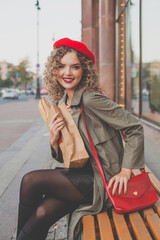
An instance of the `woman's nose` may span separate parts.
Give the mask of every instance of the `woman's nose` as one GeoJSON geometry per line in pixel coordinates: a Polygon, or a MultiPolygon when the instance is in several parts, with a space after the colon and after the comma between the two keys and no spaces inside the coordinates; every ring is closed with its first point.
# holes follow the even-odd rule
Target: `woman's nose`
{"type": "Polygon", "coordinates": [[[65,72],[66,75],[70,75],[71,73],[70,68],[68,67],[66,67],[65,72]]]}

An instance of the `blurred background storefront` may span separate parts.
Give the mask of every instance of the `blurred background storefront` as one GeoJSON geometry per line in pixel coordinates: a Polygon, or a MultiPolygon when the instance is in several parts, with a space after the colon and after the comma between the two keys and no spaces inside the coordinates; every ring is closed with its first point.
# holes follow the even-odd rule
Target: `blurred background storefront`
{"type": "Polygon", "coordinates": [[[159,26],[160,22],[160,16],[159,12],[160,8],[160,0],[88,0],[82,0],[82,39],[92,50],[96,56],[96,67],[99,73],[102,88],[105,89],[106,94],[120,105],[140,118],[145,128],[145,133],[154,138],[160,144],[160,30],[159,26]]]}

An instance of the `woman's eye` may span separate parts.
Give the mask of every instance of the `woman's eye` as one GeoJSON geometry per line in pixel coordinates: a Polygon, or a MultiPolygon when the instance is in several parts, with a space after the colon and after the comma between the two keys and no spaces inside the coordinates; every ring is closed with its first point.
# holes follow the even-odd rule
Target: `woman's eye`
{"type": "Polygon", "coordinates": [[[59,65],[58,68],[60,69],[64,67],[63,65],[59,65]]]}
{"type": "Polygon", "coordinates": [[[80,69],[80,66],[75,66],[72,68],[76,69],[80,69]]]}

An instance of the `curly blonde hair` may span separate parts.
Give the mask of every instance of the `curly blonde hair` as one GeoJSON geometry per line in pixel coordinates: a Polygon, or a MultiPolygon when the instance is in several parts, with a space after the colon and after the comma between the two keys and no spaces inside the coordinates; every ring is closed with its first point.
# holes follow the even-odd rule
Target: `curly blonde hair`
{"type": "Polygon", "coordinates": [[[60,101],[60,100],[64,94],[64,90],[65,90],[60,84],[57,78],[57,71],[60,61],[67,52],[72,52],[72,51],[76,52],[78,58],[82,66],[83,71],[82,78],[80,82],[77,87],[80,88],[85,86],[90,88],[94,88],[95,89],[100,90],[99,83],[99,79],[91,60],[90,60],[84,55],[78,51],[72,48],[65,46],[60,46],[62,47],[58,47],[53,51],[52,51],[50,57],[49,55],[48,60],[45,65],[44,78],[43,77],[44,86],[47,90],[49,94],[50,99],[52,102],[56,102],[60,101]]]}

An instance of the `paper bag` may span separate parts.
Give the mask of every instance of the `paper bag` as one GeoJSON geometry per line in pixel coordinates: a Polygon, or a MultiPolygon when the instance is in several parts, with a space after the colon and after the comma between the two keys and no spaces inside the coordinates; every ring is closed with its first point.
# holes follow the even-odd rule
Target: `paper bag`
{"type": "Polygon", "coordinates": [[[62,118],[62,116],[65,120],[65,125],[61,131],[61,138],[59,142],[59,145],[61,149],[65,166],[68,168],[80,168],[84,166],[84,165],[87,161],[89,157],[89,156],[86,150],[82,139],[73,119],[64,102],[59,107],[55,104],[51,105],[48,102],[46,98],[43,98],[39,101],[38,106],[39,110],[42,116],[48,127],[50,122],[52,118],[55,113],[60,112],[60,113],[57,118],[62,118]]]}

